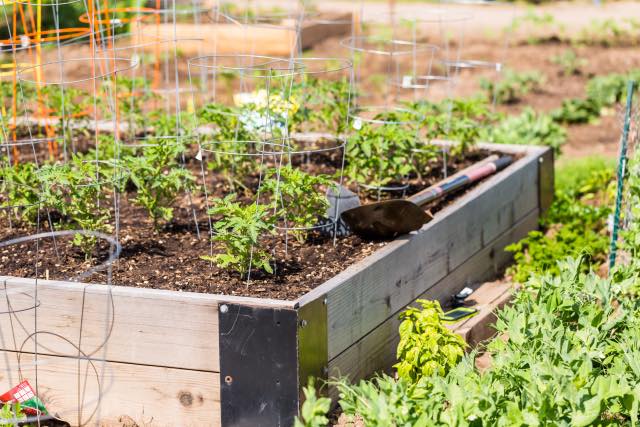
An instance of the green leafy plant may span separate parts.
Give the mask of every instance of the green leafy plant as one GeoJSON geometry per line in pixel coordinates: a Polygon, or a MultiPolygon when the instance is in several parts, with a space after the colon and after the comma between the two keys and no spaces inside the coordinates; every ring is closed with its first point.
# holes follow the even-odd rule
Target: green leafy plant
{"type": "Polygon", "coordinates": [[[462,338],[445,327],[441,319],[443,312],[438,301],[419,300],[416,301],[422,308],[410,307],[399,315],[402,320],[399,330],[400,340],[397,350],[397,357],[399,361],[395,366],[399,377],[414,382],[423,377],[435,374],[443,376],[460,361],[464,353],[465,343],[462,338]]]}
{"type": "Polygon", "coordinates": [[[561,260],[558,275],[535,275],[522,290],[516,293],[514,303],[498,311],[496,325],[498,336],[487,345],[486,350],[491,357],[491,365],[482,372],[475,367],[476,352],[469,353],[443,377],[435,374],[418,382],[384,376],[352,385],[343,380],[337,383],[342,412],[353,419],[357,416],[364,425],[425,426],[530,426],[551,425],[576,426],[607,425],[636,425],[638,419],[640,374],[636,361],[640,354],[640,323],[637,319],[638,301],[624,297],[629,275],[614,282],[591,273],[581,273],[583,258],[561,260]]]}
{"type": "MultiPolygon", "coordinates": [[[[99,166],[94,161],[85,159],[80,156],[74,156],[72,163],[44,165],[36,172],[40,190],[41,208],[58,212],[62,218],[61,223],[65,228],[78,229],[101,232],[108,232],[112,229],[109,223],[111,216],[108,205],[105,201],[109,188],[108,181],[101,175],[99,166]]],[[[96,237],[76,233],[73,240],[73,244],[81,248],[87,258],[91,255],[97,242],[96,237]]]]}
{"type": "Polygon", "coordinates": [[[415,130],[408,126],[400,124],[386,123],[378,126],[363,122],[361,128],[355,131],[349,139],[347,146],[345,174],[354,182],[378,187],[400,182],[413,170],[413,166],[407,161],[411,157],[415,148],[419,148],[417,135],[415,130]]]}
{"type": "Polygon", "coordinates": [[[538,90],[545,80],[541,73],[536,71],[526,72],[516,72],[512,70],[506,70],[499,78],[497,82],[484,78],[481,79],[480,84],[481,88],[485,90],[487,98],[492,101],[495,98],[498,103],[512,103],[516,102],[532,91],[538,90]]]}
{"type": "Polygon", "coordinates": [[[223,173],[233,188],[237,185],[243,186],[241,180],[255,169],[254,155],[256,146],[253,142],[260,141],[260,137],[245,127],[240,118],[241,111],[218,104],[211,104],[204,106],[198,113],[198,122],[207,125],[213,125],[215,134],[210,136],[204,136],[201,144],[212,154],[207,164],[207,168],[223,173]]]}
{"type": "Polygon", "coordinates": [[[623,102],[626,98],[628,80],[634,80],[636,84],[640,83],[640,70],[633,70],[625,74],[616,74],[616,73],[595,77],[589,80],[586,90],[588,98],[602,107],[610,107],[617,103],[623,102]]]}
{"type": "MultiPolygon", "coordinates": [[[[459,143],[453,147],[452,154],[463,154],[481,138],[483,129],[492,125],[498,120],[499,116],[493,112],[490,104],[482,97],[446,99],[438,103],[434,103],[426,101],[419,101],[407,106],[425,120],[422,127],[426,129],[426,140],[442,139],[459,143]]],[[[415,166],[419,172],[431,158],[426,158],[419,164],[415,166]]],[[[433,147],[425,147],[428,149],[433,147]]]]}
{"type": "Polygon", "coordinates": [[[290,165],[286,165],[279,168],[270,169],[266,174],[260,190],[268,195],[272,209],[284,218],[286,227],[293,228],[292,233],[300,242],[304,241],[310,228],[316,225],[319,217],[323,216],[329,207],[329,203],[323,190],[335,186],[330,177],[326,175],[312,175],[290,165]]]}
{"type": "Polygon", "coordinates": [[[640,27],[640,21],[634,18],[630,18],[620,19],[607,18],[603,19],[595,19],[582,29],[574,41],[581,44],[609,46],[632,46],[637,45],[637,32],[640,27]]]}
{"type": "MultiPolygon", "coordinates": [[[[505,29],[510,33],[523,28],[527,33],[527,42],[530,44],[539,44],[554,38],[562,38],[565,31],[564,25],[557,20],[551,13],[537,13],[535,7],[529,7],[524,15],[519,16],[513,20],[510,26],[505,29]]],[[[547,0],[529,0],[529,3],[541,3],[547,0]]]]}
{"type": "Polygon", "coordinates": [[[4,403],[0,409],[0,427],[16,427],[20,425],[24,425],[24,423],[27,417],[23,414],[21,406],[19,402],[13,403],[4,403]]]}
{"type": "Polygon", "coordinates": [[[578,57],[574,49],[566,49],[563,53],[556,55],[551,58],[551,62],[561,67],[563,76],[569,76],[581,74],[582,68],[588,64],[588,60],[578,57]]]}
{"type": "Polygon", "coordinates": [[[610,211],[611,196],[607,190],[613,179],[613,168],[609,168],[607,164],[586,160],[581,165],[576,162],[568,167],[567,171],[558,172],[560,181],[554,202],[542,221],[543,231],[533,231],[524,239],[505,248],[514,253],[515,264],[508,271],[517,282],[523,283],[534,273],[550,272],[559,275],[557,260],[580,255],[584,250],[589,254],[588,261],[581,264],[583,271],[587,271],[591,266],[597,266],[605,261],[609,243],[609,239],[606,230],[606,221],[610,211]]]}
{"type": "Polygon", "coordinates": [[[318,131],[329,132],[336,135],[343,133],[345,129],[351,96],[349,81],[345,79],[331,80],[318,78],[305,75],[303,81],[294,85],[288,90],[293,98],[298,100],[299,107],[291,117],[292,128],[299,131],[318,131]]]}
{"type": "Polygon", "coordinates": [[[600,116],[601,110],[601,106],[591,98],[584,99],[576,98],[563,100],[561,108],[558,109],[551,112],[551,115],[554,121],[558,123],[569,124],[594,123],[600,116]]]}
{"type": "Polygon", "coordinates": [[[562,145],[566,142],[567,137],[567,133],[565,129],[554,121],[551,116],[537,113],[533,110],[528,108],[523,111],[521,115],[508,117],[495,128],[483,130],[483,138],[491,142],[503,144],[515,144],[546,145],[552,147],[556,153],[559,153],[562,145]]]}
{"type": "MultiPolygon", "coordinates": [[[[111,79],[105,80],[102,89],[105,99],[117,99],[118,103],[118,113],[129,125],[128,134],[133,135],[143,127],[144,127],[146,118],[143,112],[144,104],[156,98],[151,90],[151,84],[145,77],[138,77],[132,78],[124,76],[118,75],[115,80],[111,79]]],[[[113,105],[105,105],[101,103],[101,105],[106,111],[109,117],[113,111],[113,105]]]]}
{"type": "Polygon", "coordinates": [[[62,85],[45,85],[40,88],[41,98],[45,100],[44,105],[49,116],[58,117],[58,137],[67,139],[63,142],[70,145],[72,133],[69,128],[72,121],[76,127],[80,124],[86,124],[89,116],[90,100],[89,94],[82,90],[62,85]]]}
{"type": "Polygon", "coordinates": [[[185,148],[179,139],[169,138],[153,138],[142,150],[141,155],[129,155],[124,158],[124,165],[136,189],[136,194],[132,202],[145,208],[153,222],[154,228],[158,228],[161,221],[170,221],[173,217],[173,205],[180,192],[189,190],[195,184],[195,179],[189,171],[178,164],[177,157],[183,153],[185,148]]]}
{"type": "Polygon", "coordinates": [[[300,411],[300,417],[296,417],[294,427],[323,427],[328,426],[329,420],[326,415],[330,408],[331,403],[331,399],[324,397],[318,397],[314,385],[313,379],[310,379],[309,384],[303,389],[305,400],[300,411]]]}
{"type": "Polygon", "coordinates": [[[14,208],[0,211],[8,213],[10,212],[18,218],[30,223],[35,223],[40,208],[39,203],[40,199],[39,194],[39,181],[36,173],[37,169],[33,163],[25,162],[0,168],[0,194],[7,196],[2,201],[1,206],[14,208]]]}
{"type": "Polygon", "coordinates": [[[221,268],[231,268],[244,275],[252,268],[261,269],[269,273],[274,273],[271,264],[271,255],[264,247],[261,240],[262,235],[275,234],[275,219],[269,212],[269,206],[258,204],[254,202],[244,205],[236,201],[236,194],[231,194],[222,199],[216,199],[212,201],[213,206],[209,211],[209,215],[220,216],[214,224],[215,232],[212,239],[224,248],[224,252],[211,256],[202,256],[203,259],[213,262],[221,268]]]}

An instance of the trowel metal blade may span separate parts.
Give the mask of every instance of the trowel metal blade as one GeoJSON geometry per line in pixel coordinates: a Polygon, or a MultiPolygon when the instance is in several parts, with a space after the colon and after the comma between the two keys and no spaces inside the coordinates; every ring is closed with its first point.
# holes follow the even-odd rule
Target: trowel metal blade
{"type": "Polygon", "coordinates": [[[426,223],[432,219],[432,216],[428,214],[418,206],[410,201],[399,199],[391,200],[373,203],[350,209],[342,213],[341,217],[353,232],[363,238],[375,240],[392,238],[398,235],[405,234],[419,229],[426,223]]]}

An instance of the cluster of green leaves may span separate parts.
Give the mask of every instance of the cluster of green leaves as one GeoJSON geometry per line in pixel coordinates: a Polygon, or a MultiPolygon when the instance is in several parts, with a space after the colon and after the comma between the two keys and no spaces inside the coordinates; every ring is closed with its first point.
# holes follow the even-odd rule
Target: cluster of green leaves
{"type": "Polygon", "coordinates": [[[195,179],[190,172],[178,163],[178,158],[186,149],[179,138],[151,138],[149,143],[144,146],[141,153],[128,155],[123,158],[123,165],[136,189],[136,194],[132,202],[145,208],[153,222],[155,229],[159,227],[162,221],[170,221],[173,217],[173,206],[177,197],[181,192],[190,190],[195,185],[195,179]]]}
{"type": "Polygon", "coordinates": [[[538,113],[530,108],[526,108],[521,115],[508,117],[493,128],[483,129],[483,139],[495,143],[508,144],[546,145],[553,148],[556,153],[559,153],[561,146],[567,141],[567,132],[563,127],[555,122],[551,116],[542,113],[538,113]]]}
{"type": "Polygon", "coordinates": [[[0,409],[0,427],[16,427],[20,425],[25,425],[26,417],[22,411],[21,405],[18,401],[14,403],[4,403],[0,409]]]}
{"type": "Polygon", "coordinates": [[[303,390],[305,399],[300,411],[300,417],[295,419],[294,427],[315,427],[328,425],[329,420],[326,415],[330,408],[331,403],[331,399],[324,397],[318,397],[314,385],[313,378],[310,378],[307,386],[303,390]]]}
{"type": "Polygon", "coordinates": [[[443,139],[458,142],[453,149],[453,154],[463,153],[476,143],[482,137],[482,129],[495,123],[499,118],[497,114],[493,112],[491,106],[485,98],[479,97],[458,99],[447,99],[437,103],[422,101],[409,104],[409,108],[425,119],[421,127],[426,129],[426,136],[427,140],[443,139]]]}
{"type": "Polygon", "coordinates": [[[242,274],[248,273],[249,268],[257,268],[272,274],[271,256],[264,243],[264,236],[275,234],[278,220],[284,219],[284,226],[302,243],[307,237],[310,229],[317,224],[318,219],[326,214],[329,203],[325,195],[325,190],[335,185],[327,175],[312,175],[290,165],[285,165],[278,168],[272,168],[266,171],[259,193],[247,203],[242,204],[234,193],[222,199],[214,199],[209,214],[219,217],[214,226],[216,232],[212,238],[222,246],[224,252],[211,256],[202,257],[215,263],[222,268],[231,268],[242,274]]]}
{"type": "Polygon", "coordinates": [[[441,319],[443,312],[438,301],[429,301],[420,299],[416,301],[422,308],[410,307],[400,315],[402,322],[399,328],[400,341],[397,350],[397,357],[399,361],[395,366],[399,377],[415,383],[424,377],[429,377],[435,374],[443,376],[460,361],[464,353],[465,343],[461,337],[445,327],[441,319]]]}
{"type": "Polygon", "coordinates": [[[556,55],[551,58],[551,62],[555,64],[560,66],[562,70],[562,74],[565,76],[571,76],[576,75],[581,73],[582,68],[588,64],[588,61],[584,58],[579,57],[573,49],[566,49],[563,53],[556,55]]]}
{"type": "MultiPolygon", "coordinates": [[[[68,229],[78,229],[105,232],[110,230],[109,221],[111,217],[105,198],[112,182],[103,174],[102,168],[96,161],[76,154],[68,164],[55,163],[42,165],[39,169],[31,163],[23,163],[3,168],[1,173],[2,181],[1,185],[9,196],[3,205],[13,207],[13,214],[28,223],[34,223],[40,214],[46,213],[48,219],[55,218],[57,226],[68,229]]],[[[86,255],[90,256],[97,241],[95,237],[78,234],[74,237],[73,244],[81,248],[86,255]]]]}
{"type": "Polygon", "coordinates": [[[329,207],[329,201],[321,189],[330,188],[335,185],[330,177],[322,174],[312,175],[290,165],[286,165],[279,168],[273,168],[267,171],[264,181],[261,186],[260,191],[268,196],[274,212],[285,219],[285,227],[292,228],[292,234],[301,242],[305,241],[309,229],[316,225],[318,217],[323,215],[329,207]]]}
{"type": "MultiPolygon", "coordinates": [[[[151,84],[148,79],[141,77],[132,78],[118,75],[115,80],[111,79],[105,80],[101,88],[105,99],[117,99],[118,107],[118,113],[122,120],[130,125],[129,133],[133,135],[143,127],[147,119],[144,114],[143,107],[147,102],[156,98],[151,90],[151,84]]],[[[106,112],[107,118],[113,110],[114,105],[105,105],[102,101],[100,105],[106,112]]],[[[100,102],[103,98],[99,98],[100,102]]]]}
{"type": "Polygon", "coordinates": [[[524,289],[516,294],[514,304],[499,311],[496,326],[499,336],[486,347],[493,363],[483,372],[475,367],[475,351],[469,354],[444,377],[435,374],[422,381],[416,382],[384,376],[352,386],[345,381],[338,383],[341,407],[346,416],[360,418],[365,425],[428,426],[535,426],[548,425],[571,426],[610,425],[636,425],[640,403],[640,370],[636,359],[640,356],[640,324],[638,317],[640,306],[636,299],[625,299],[623,290],[629,285],[629,280],[611,281],[590,273],[582,273],[581,259],[569,259],[560,263],[558,276],[548,274],[531,278],[524,289]]]}
{"type": "MultiPolygon", "coordinates": [[[[98,147],[84,155],[73,155],[68,163],[48,163],[37,167],[32,163],[26,162],[4,167],[0,170],[0,188],[7,198],[2,205],[11,207],[14,215],[28,223],[34,223],[40,214],[47,213],[47,219],[55,220],[58,225],[70,229],[79,229],[104,232],[110,230],[110,208],[109,197],[115,192],[123,192],[127,182],[132,182],[135,192],[132,202],[146,209],[156,228],[164,221],[170,221],[173,216],[173,206],[180,192],[191,189],[195,183],[193,175],[179,164],[178,157],[186,150],[178,138],[150,138],[140,152],[124,149],[110,138],[102,138],[98,147]],[[109,158],[114,160],[95,160],[109,158]]],[[[74,239],[74,244],[80,247],[87,255],[91,254],[96,241],[94,237],[78,234],[74,239]]]]}
{"type": "Polygon", "coordinates": [[[600,116],[601,112],[601,105],[592,98],[585,98],[587,99],[577,98],[564,99],[560,108],[551,112],[551,116],[555,122],[565,124],[595,123],[600,116]]]}
{"type": "MultiPolygon", "coordinates": [[[[537,13],[535,8],[530,7],[524,15],[519,16],[512,20],[511,25],[505,29],[510,32],[523,28],[527,33],[527,42],[530,44],[538,44],[547,41],[551,37],[562,37],[565,31],[564,24],[560,23],[552,14],[547,12],[543,13],[537,13]]],[[[542,1],[533,0],[534,4],[542,1]]]]}
{"type": "Polygon", "coordinates": [[[592,100],[602,107],[609,107],[620,102],[624,102],[626,98],[628,81],[633,80],[636,84],[640,83],[640,70],[635,70],[621,74],[615,73],[592,78],[587,84],[586,92],[588,98],[592,100]]]}
{"type": "Polygon", "coordinates": [[[557,260],[572,256],[576,256],[585,250],[590,254],[589,261],[581,265],[586,270],[592,266],[596,267],[605,261],[609,240],[606,231],[606,223],[610,210],[610,190],[606,190],[613,181],[613,167],[606,163],[586,158],[559,170],[558,185],[554,202],[541,222],[543,230],[530,232],[527,237],[518,242],[507,247],[507,250],[514,253],[515,263],[508,271],[517,282],[523,283],[533,274],[549,271],[558,274],[557,260]]]}
{"type": "Polygon", "coordinates": [[[640,70],[634,70],[625,74],[612,74],[594,77],[588,81],[586,90],[587,94],[586,98],[581,98],[567,99],[563,101],[562,107],[552,112],[551,114],[555,121],[566,124],[591,123],[597,120],[605,109],[609,108],[620,102],[625,102],[628,80],[634,80],[636,84],[640,82],[640,70]]]}
{"type": "Polygon", "coordinates": [[[633,46],[637,45],[637,34],[640,29],[640,20],[633,18],[626,18],[620,19],[607,18],[600,20],[592,20],[589,25],[584,27],[574,41],[575,43],[591,45],[614,46],[633,46]]]}
{"type": "Polygon", "coordinates": [[[389,122],[382,124],[362,123],[360,129],[356,129],[349,138],[347,145],[345,175],[354,182],[379,187],[394,183],[399,183],[415,169],[409,161],[413,154],[415,149],[421,146],[416,129],[411,124],[389,122]]]}
{"type": "Polygon", "coordinates": [[[261,269],[269,273],[273,272],[271,265],[271,256],[260,240],[265,234],[275,234],[275,217],[270,214],[270,207],[253,202],[248,204],[239,203],[235,194],[229,194],[226,198],[213,200],[213,207],[209,210],[209,214],[219,217],[214,224],[215,232],[212,239],[224,246],[224,252],[210,256],[203,256],[202,258],[213,262],[222,268],[231,268],[243,275],[251,268],[261,269]]]}
{"type": "Polygon", "coordinates": [[[511,70],[506,70],[499,78],[496,82],[490,79],[482,78],[480,82],[480,87],[486,91],[486,95],[489,100],[495,99],[497,103],[512,103],[516,102],[529,93],[540,88],[544,81],[544,77],[541,73],[536,71],[524,72],[518,72],[511,70]]]}
{"type": "Polygon", "coordinates": [[[201,143],[211,155],[207,164],[208,169],[219,172],[225,176],[233,188],[238,184],[242,186],[241,179],[255,170],[254,154],[255,148],[250,141],[259,141],[259,136],[247,129],[240,120],[241,113],[238,109],[211,102],[198,111],[198,123],[213,125],[215,129],[215,134],[210,136],[203,136],[201,143]]]}
{"type": "Polygon", "coordinates": [[[349,80],[343,79],[335,80],[319,79],[311,75],[305,75],[303,81],[292,86],[289,91],[294,98],[298,100],[300,107],[291,118],[293,129],[300,131],[328,131],[334,134],[338,135],[344,132],[347,121],[351,97],[349,80]]]}

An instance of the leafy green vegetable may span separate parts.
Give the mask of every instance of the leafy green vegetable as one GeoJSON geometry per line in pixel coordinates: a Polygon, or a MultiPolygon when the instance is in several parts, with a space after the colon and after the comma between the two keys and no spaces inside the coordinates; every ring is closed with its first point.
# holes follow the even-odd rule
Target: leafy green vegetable
{"type": "Polygon", "coordinates": [[[173,217],[173,205],[180,192],[188,190],[194,186],[195,179],[189,171],[178,164],[177,157],[184,152],[185,148],[180,140],[176,138],[153,138],[143,149],[141,155],[129,155],[124,158],[124,165],[129,172],[129,176],[135,187],[137,192],[132,202],[146,209],[153,222],[154,228],[158,228],[161,220],[170,221],[173,217]]]}
{"type": "Polygon", "coordinates": [[[491,142],[505,144],[547,145],[553,148],[556,153],[559,153],[562,145],[566,142],[567,136],[566,130],[561,126],[554,122],[550,116],[536,112],[530,108],[526,108],[520,116],[515,116],[509,117],[503,121],[496,127],[492,129],[484,129],[483,138],[491,142]]]}
{"type": "Polygon", "coordinates": [[[551,58],[551,62],[558,65],[562,68],[562,74],[565,76],[570,76],[580,74],[582,69],[588,62],[586,59],[578,57],[574,49],[567,49],[561,54],[556,55],[551,58]]]}
{"type": "Polygon", "coordinates": [[[222,199],[215,199],[211,202],[215,205],[209,210],[209,214],[221,217],[214,223],[215,233],[211,239],[221,244],[225,252],[211,256],[203,256],[202,258],[213,262],[222,268],[231,268],[242,274],[247,273],[251,267],[261,269],[269,273],[274,273],[270,264],[271,258],[269,252],[261,245],[261,236],[275,233],[275,218],[269,215],[269,206],[261,205],[253,202],[245,206],[236,201],[236,195],[232,194],[222,199]]]}
{"type": "Polygon", "coordinates": [[[331,403],[331,399],[324,397],[318,398],[316,392],[312,378],[309,383],[303,390],[305,399],[300,411],[300,417],[296,417],[294,427],[323,427],[328,425],[329,421],[325,414],[329,411],[331,403]]]}
{"type": "Polygon", "coordinates": [[[324,215],[330,205],[323,189],[331,187],[335,185],[328,175],[312,175],[290,165],[286,165],[279,168],[274,168],[268,171],[262,184],[260,190],[268,194],[270,199],[273,210],[285,219],[285,227],[293,228],[292,233],[301,243],[306,237],[309,229],[317,224],[318,218],[324,215]]]}
{"type": "Polygon", "coordinates": [[[343,380],[337,383],[340,394],[340,407],[349,418],[360,417],[365,425],[422,426],[543,426],[637,425],[640,400],[640,371],[637,359],[640,354],[640,326],[638,301],[625,297],[626,280],[611,282],[592,273],[581,273],[583,259],[567,259],[559,264],[559,275],[546,274],[532,277],[524,288],[515,295],[514,304],[498,311],[496,326],[499,335],[488,344],[487,350],[491,357],[491,366],[482,372],[475,367],[475,351],[467,355],[443,377],[437,374],[416,382],[384,376],[352,385],[343,380]]]}
{"type": "Polygon", "coordinates": [[[495,98],[498,103],[512,103],[517,101],[532,91],[538,90],[545,80],[543,75],[539,72],[535,71],[527,72],[516,72],[512,70],[506,70],[500,77],[498,81],[494,82],[485,78],[481,79],[480,84],[481,88],[486,91],[487,99],[492,100],[495,98]]]}
{"type": "Polygon", "coordinates": [[[551,114],[554,121],[558,123],[569,124],[592,123],[596,121],[600,117],[601,111],[601,106],[591,98],[584,99],[576,98],[563,100],[561,108],[554,110],[551,114]]]}
{"type": "Polygon", "coordinates": [[[583,161],[583,164],[571,164],[565,172],[561,167],[558,178],[559,183],[554,202],[542,221],[543,231],[531,231],[526,238],[505,248],[514,253],[515,264],[508,271],[517,282],[524,283],[532,274],[546,272],[559,273],[557,261],[570,256],[577,256],[586,250],[590,256],[589,261],[582,264],[583,271],[587,271],[592,265],[597,266],[605,261],[609,242],[606,230],[606,220],[611,211],[609,207],[611,198],[607,188],[613,181],[613,168],[608,168],[606,162],[583,161]],[[586,169],[599,165],[600,169],[586,169]]]}
{"type": "Polygon", "coordinates": [[[397,350],[398,363],[394,366],[397,370],[399,377],[414,382],[425,376],[444,375],[459,362],[464,353],[465,343],[463,339],[444,326],[441,319],[443,313],[439,302],[418,299],[421,309],[410,307],[400,315],[402,322],[399,329],[400,341],[397,350]]]}
{"type": "Polygon", "coordinates": [[[378,187],[401,182],[413,169],[412,165],[406,160],[412,157],[414,149],[419,147],[419,141],[415,129],[408,125],[391,123],[376,125],[368,123],[362,123],[362,127],[354,132],[347,143],[345,175],[355,182],[378,187]]]}
{"type": "MultiPolygon", "coordinates": [[[[62,219],[62,225],[66,228],[104,232],[108,232],[112,229],[109,223],[111,215],[105,199],[109,183],[101,173],[99,165],[95,161],[87,160],[79,156],[75,156],[71,164],[54,164],[42,166],[36,173],[40,191],[40,202],[41,209],[58,212],[62,219]]],[[[97,242],[96,237],[76,233],[73,240],[73,244],[81,248],[87,257],[90,256],[97,242]]]]}

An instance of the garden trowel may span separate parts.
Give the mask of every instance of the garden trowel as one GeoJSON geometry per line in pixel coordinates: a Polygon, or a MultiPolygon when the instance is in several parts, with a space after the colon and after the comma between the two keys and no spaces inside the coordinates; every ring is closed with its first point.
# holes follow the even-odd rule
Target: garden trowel
{"type": "Polygon", "coordinates": [[[420,229],[424,224],[430,221],[433,217],[422,209],[424,205],[507,167],[513,160],[511,156],[500,157],[493,155],[481,161],[430,187],[406,199],[396,199],[377,202],[364,205],[343,211],[341,215],[342,220],[346,223],[352,232],[363,238],[374,240],[388,239],[420,229]]]}

